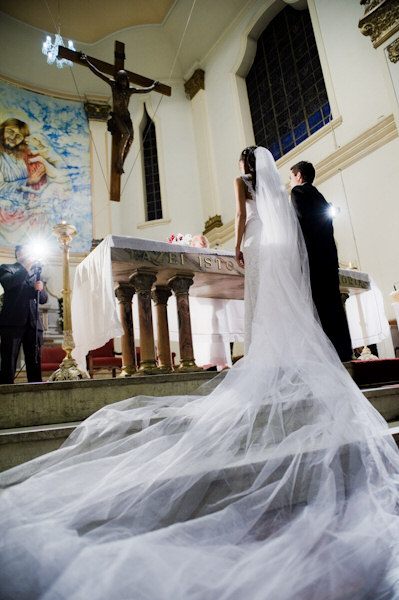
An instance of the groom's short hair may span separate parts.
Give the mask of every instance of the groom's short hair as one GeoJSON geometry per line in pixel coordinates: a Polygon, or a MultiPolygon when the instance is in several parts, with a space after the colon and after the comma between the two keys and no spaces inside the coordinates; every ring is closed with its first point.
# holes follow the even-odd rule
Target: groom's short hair
{"type": "Polygon", "coordinates": [[[310,163],[306,161],[300,161],[291,167],[291,170],[296,176],[299,171],[302,176],[304,182],[312,184],[315,178],[315,171],[314,166],[310,163]]]}

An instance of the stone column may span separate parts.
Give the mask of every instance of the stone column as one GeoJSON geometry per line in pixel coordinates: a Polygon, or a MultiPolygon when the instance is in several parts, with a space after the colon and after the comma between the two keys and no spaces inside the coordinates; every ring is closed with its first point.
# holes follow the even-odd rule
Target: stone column
{"type": "Polygon", "coordinates": [[[136,353],[135,349],[134,332],[132,309],[132,301],[135,290],[133,285],[124,283],[120,283],[115,293],[120,305],[120,314],[124,333],[121,338],[122,352],[122,371],[119,377],[127,377],[136,373],[137,369],[136,353]]]}
{"type": "Polygon", "coordinates": [[[152,298],[156,307],[157,315],[158,363],[158,369],[165,372],[172,372],[172,365],[170,345],[167,311],[167,302],[172,292],[169,287],[161,286],[155,286],[152,291],[152,298]]]}
{"type": "Polygon", "coordinates": [[[177,307],[179,332],[180,362],[178,369],[180,371],[196,371],[201,370],[196,366],[194,358],[192,339],[191,325],[189,305],[189,289],[193,282],[193,273],[182,273],[173,277],[167,282],[175,294],[177,307]]]}
{"type": "Polygon", "coordinates": [[[138,372],[141,374],[152,374],[158,372],[155,356],[153,326],[151,304],[151,291],[153,284],[156,280],[156,272],[148,269],[138,269],[130,276],[130,282],[135,288],[138,298],[139,327],[140,329],[140,352],[141,358],[138,372]]]}

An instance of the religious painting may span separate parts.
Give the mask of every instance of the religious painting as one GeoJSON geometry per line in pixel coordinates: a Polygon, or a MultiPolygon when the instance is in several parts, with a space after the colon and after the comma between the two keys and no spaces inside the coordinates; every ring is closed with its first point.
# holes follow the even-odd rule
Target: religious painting
{"type": "Polygon", "coordinates": [[[90,251],[92,238],[92,218],[90,172],[89,127],[83,104],[76,102],[62,100],[23,90],[0,81],[0,246],[13,247],[17,244],[28,242],[33,238],[56,241],[52,234],[53,226],[63,221],[76,225],[77,233],[71,245],[71,251],[75,253],[86,253],[90,251]]]}

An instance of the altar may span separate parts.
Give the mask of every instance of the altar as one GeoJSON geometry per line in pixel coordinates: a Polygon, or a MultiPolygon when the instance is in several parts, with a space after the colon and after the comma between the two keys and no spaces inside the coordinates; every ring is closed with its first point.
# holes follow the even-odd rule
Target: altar
{"type": "MultiPolygon", "coordinates": [[[[123,367],[122,376],[172,371],[170,343],[171,339],[179,342],[180,356],[179,371],[198,370],[192,337],[202,338],[203,348],[215,342],[219,344],[220,358],[224,355],[229,365],[229,342],[242,340],[244,332],[244,271],[236,264],[233,253],[229,251],[178,245],[137,238],[108,235],[77,267],[72,297],[72,323],[76,347],[73,354],[80,368],[85,369],[85,358],[88,351],[100,347],[110,339],[121,336],[123,367]],[[136,365],[135,334],[138,330],[141,359],[139,370],[136,365]]],[[[340,269],[340,287],[343,299],[370,290],[370,277],[365,273],[340,269]]],[[[197,342],[197,355],[201,352],[197,342]]]]}
{"type": "MultiPolygon", "coordinates": [[[[222,312],[220,308],[227,308],[231,300],[230,314],[237,314],[237,301],[241,306],[244,295],[244,272],[235,262],[233,253],[214,249],[194,247],[142,239],[109,235],[81,262],[76,271],[72,297],[72,322],[75,344],[73,355],[80,368],[85,368],[85,356],[90,349],[98,348],[112,338],[121,336],[123,368],[122,374],[127,375],[166,372],[172,371],[168,311],[168,302],[173,293],[173,301],[176,305],[176,318],[180,357],[179,371],[198,370],[194,357],[192,328],[190,310],[198,311],[204,299],[213,299],[213,317],[222,312]],[[135,332],[138,328],[141,360],[137,372],[135,345],[135,332]],[[136,319],[132,309],[134,296],[137,306],[136,319]]],[[[230,329],[229,319],[224,310],[223,319],[225,329],[230,329]]],[[[214,329],[219,328],[223,320],[217,317],[214,329]]],[[[202,314],[209,313],[209,304],[203,307],[202,314]]],[[[240,322],[241,331],[244,324],[240,322]]]]}

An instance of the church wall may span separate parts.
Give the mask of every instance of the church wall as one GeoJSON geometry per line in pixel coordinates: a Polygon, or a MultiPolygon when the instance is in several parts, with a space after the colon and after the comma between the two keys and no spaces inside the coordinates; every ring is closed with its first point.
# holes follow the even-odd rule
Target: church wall
{"type": "MultiPolygon", "coordinates": [[[[382,121],[390,115],[397,115],[398,103],[391,90],[381,49],[375,50],[369,38],[362,35],[357,25],[363,11],[360,3],[341,0],[332,3],[327,0],[313,0],[315,5],[339,111],[343,119],[342,124],[335,129],[337,147],[350,143],[353,138],[382,121]],[[339,44],[335,28],[331,27],[331,23],[336,23],[339,15],[339,44]]],[[[383,294],[387,318],[394,318],[390,297],[393,285],[398,278],[397,254],[395,246],[395,224],[399,218],[397,196],[396,175],[399,156],[399,141],[397,137],[377,150],[363,157],[342,171],[347,203],[352,216],[353,230],[352,236],[345,233],[348,223],[344,226],[340,217],[336,219],[335,229],[342,262],[348,262],[353,249],[347,250],[353,243],[353,232],[358,246],[358,257],[354,262],[360,262],[361,269],[370,273],[383,294]]],[[[325,194],[330,201],[333,190],[325,194]]],[[[342,196],[342,182],[337,186],[342,196]]],[[[323,193],[325,183],[319,187],[323,193]]]]}
{"type": "MultiPolygon", "coordinates": [[[[399,216],[395,173],[399,158],[399,142],[396,131],[381,142],[382,146],[374,151],[357,148],[358,139],[372,128],[383,124],[390,115],[397,114],[396,95],[387,88],[389,81],[379,54],[368,39],[359,32],[358,23],[364,9],[357,0],[309,0],[308,3],[333,114],[333,121],[279,160],[277,164],[284,182],[288,184],[290,166],[300,160],[309,160],[317,166],[345,146],[353,157],[342,166],[342,179],[336,167],[331,175],[324,174],[319,187],[329,201],[341,206],[341,215],[337,218],[335,228],[341,263],[359,262],[362,269],[368,271],[382,291],[388,318],[393,318],[390,296],[394,281],[398,280],[396,240],[393,230],[399,216]],[[353,220],[353,231],[349,220],[348,209],[353,220]],[[357,243],[359,258],[355,258],[357,243]]],[[[234,242],[232,223],[234,212],[232,181],[237,174],[237,159],[242,146],[244,122],[248,130],[248,108],[244,81],[237,76],[238,85],[231,85],[231,75],[240,70],[237,66],[241,45],[254,27],[261,10],[260,2],[250,8],[241,22],[223,42],[205,66],[207,99],[215,150],[215,160],[220,178],[221,213],[226,232],[230,231],[230,239],[225,241],[225,247],[232,247],[234,242]]],[[[251,143],[252,132],[246,131],[245,144],[251,143]]],[[[253,53],[250,39],[247,50],[253,53]]],[[[271,3],[262,3],[265,11],[271,3]]],[[[399,63],[388,68],[398,70],[399,63]]],[[[221,230],[214,235],[224,238],[221,230]]]]}
{"type": "MultiPolygon", "coordinates": [[[[357,1],[338,0],[332,3],[327,0],[308,0],[309,7],[314,25],[316,38],[331,102],[335,108],[333,116],[334,122],[341,121],[327,136],[329,125],[278,161],[283,179],[288,181],[287,166],[301,154],[302,147],[306,147],[306,155],[314,155],[309,160],[319,161],[392,113],[393,107],[386,92],[386,84],[378,56],[367,38],[361,35],[357,25],[363,9],[357,1]],[[337,30],[341,33],[337,44],[337,30]]],[[[226,221],[234,215],[224,190],[234,176],[237,159],[243,142],[251,143],[253,139],[252,132],[241,134],[243,121],[247,125],[249,108],[245,98],[246,90],[238,76],[239,84],[233,85],[229,76],[238,68],[236,63],[241,49],[259,14],[259,7],[263,4],[265,12],[273,2],[253,5],[241,22],[208,60],[205,71],[206,75],[205,86],[215,150],[215,162],[232,160],[234,167],[220,168],[222,207],[226,221]],[[231,95],[235,96],[232,103],[231,95]]]]}
{"type": "MultiPolygon", "coordinates": [[[[113,62],[114,40],[118,39],[126,44],[126,68],[172,85],[172,97],[162,97],[158,94],[132,96],[130,105],[135,131],[135,141],[125,164],[125,174],[122,178],[122,195],[120,203],[110,202],[108,198],[111,139],[104,122],[90,121],[91,149],[93,220],[93,238],[100,239],[109,233],[164,240],[173,232],[202,232],[204,219],[200,193],[193,125],[190,103],[185,94],[179,61],[175,63],[173,75],[170,71],[177,53],[166,31],[160,26],[144,26],[120,32],[97,43],[88,45],[75,42],[76,48],[107,62],[113,62]],[[138,154],[140,141],[139,128],[144,102],[156,125],[158,157],[163,208],[163,219],[156,222],[145,223],[144,191],[145,187],[141,158],[138,154]],[[136,108],[140,113],[136,119],[136,108]]],[[[73,98],[88,96],[91,101],[110,101],[110,88],[86,68],[76,65],[72,66],[73,78],[68,67],[59,70],[54,64],[49,66],[40,51],[46,33],[3,15],[0,21],[0,35],[5,42],[0,65],[0,76],[23,87],[63,97],[73,98]]],[[[8,261],[8,255],[0,259],[8,261]]]]}
{"type": "Polygon", "coordinates": [[[146,95],[133,97],[130,106],[134,124],[136,142],[132,147],[124,166],[125,174],[122,178],[121,203],[110,203],[112,214],[112,233],[119,235],[127,235],[165,241],[170,234],[202,231],[203,217],[199,185],[193,127],[190,105],[187,99],[181,82],[175,82],[172,86],[172,98],[164,97],[159,104],[159,96],[150,97],[146,95]],[[150,117],[156,125],[158,161],[163,214],[163,219],[145,222],[145,186],[142,159],[139,149],[140,139],[140,126],[145,104],[150,117]]]}
{"type": "MultiPolygon", "coordinates": [[[[90,122],[90,129],[97,152],[92,153],[93,237],[102,239],[108,232],[164,240],[171,233],[197,233],[202,229],[212,207],[221,214],[224,225],[220,232],[224,247],[231,249],[234,245],[232,222],[235,210],[233,180],[238,174],[238,157],[242,148],[254,142],[244,76],[251,65],[256,48],[254,41],[277,11],[285,6],[283,0],[257,0],[245,4],[239,20],[228,27],[216,45],[188,72],[184,72],[178,59],[171,81],[169,77],[176,50],[165,26],[146,26],[124,31],[91,45],[75,44],[77,48],[108,62],[112,62],[114,39],[126,43],[126,68],[172,85],[172,98],[164,97],[157,111],[159,94],[132,97],[131,108],[136,140],[125,164],[126,184],[120,203],[108,202],[110,139],[104,122],[90,122]],[[137,159],[130,176],[130,171],[137,155],[140,123],[144,101],[156,125],[164,210],[162,222],[144,224],[144,188],[141,159],[137,159]],[[183,83],[198,66],[205,70],[205,90],[191,101],[184,94],[183,83]],[[204,173],[210,176],[213,198],[209,201],[209,181],[201,181],[204,173]]],[[[375,50],[369,39],[361,34],[357,24],[364,11],[358,0],[307,0],[333,113],[333,122],[279,160],[277,164],[284,182],[288,183],[289,167],[300,159],[309,160],[318,165],[393,114],[398,121],[399,64],[386,63],[383,49],[375,50]]],[[[325,174],[318,186],[327,199],[342,208],[334,225],[341,263],[359,262],[362,269],[369,272],[383,293],[387,317],[393,317],[389,296],[394,282],[399,280],[394,224],[398,222],[396,168],[399,158],[399,141],[397,136],[371,152],[353,150],[353,162],[343,165],[342,176],[337,169],[325,174]]],[[[40,49],[45,33],[3,16],[0,20],[0,34],[3,41],[0,75],[26,85],[63,96],[78,94],[69,70],[47,65],[40,49]]],[[[84,68],[74,65],[73,70],[79,94],[87,94],[104,100],[109,97],[109,87],[84,68]]]]}
{"type": "Polygon", "coordinates": [[[215,158],[212,143],[212,132],[210,127],[210,123],[207,100],[207,94],[205,90],[200,89],[191,100],[191,105],[193,117],[196,148],[199,172],[199,189],[201,196],[201,202],[203,210],[203,222],[205,222],[211,217],[220,213],[220,204],[218,180],[215,165],[215,158]]]}
{"type": "Polygon", "coordinates": [[[393,112],[398,130],[399,130],[399,74],[398,61],[395,57],[392,61],[393,55],[398,49],[398,37],[396,33],[383,43],[377,50],[385,77],[385,84],[391,104],[393,108],[393,112]]]}
{"type": "Polygon", "coordinates": [[[93,239],[102,239],[112,231],[111,210],[110,204],[108,200],[108,189],[110,184],[109,177],[109,153],[108,149],[109,141],[105,123],[99,121],[89,120],[90,134],[91,181],[92,189],[93,227],[93,239]]]}
{"type": "MultiPolygon", "coordinates": [[[[243,39],[242,32],[253,12],[262,3],[258,2],[252,7],[250,12],[244,14],[239,23],[231,30],[207,59],[202,66],[205,71],[205,91],[210,135],[213,151],[214,167],[216,174],[215,184],[219,201],[220,213],[224,223],[233,217],[235,208],[233,180],[239,174],[238,161],[240,152],[247,143],[253,143],[253,132],[244,130],[242,120],[239,97],[233,68],[239,54],[243,39]]],[[[243,101],[247,104],[246,89],[243,101]]],[[[240,95],[244,92],[241,88],[240,95]]]]}
{"type": "MultiPolygon", "coordinates": [[[[162,159],[164,166],[167,207],[167,218],[171,218],[171,222],[167,225],[150,237],[163,241],[172,233],[201,233],[203,224],[203,212],[201,200],[192,115],[190,103],[184,91],[183,82],[172,86],[172,98],[164,98],[158,111],[159,119],[159,128],[157,125],[158,147],[158,160],[162,159]]],[[[156,100],[152,97],[152,102],[156,107],[156,100]]]]}
{"type": "Polygon", "coordinates": [[[336,0],[332,2],[328,0],[311,0],[309,4],[313,25],[317,19],[320,27],[321,39],[316,38],[319,46],[323,45],[325,50],[334,93],[337,103],[338,113],[343,116],[343,123],[336,131],[338,145],[343,145],[375,123],[380,119],[392,113],[392,105],[388,96],[383,72],[378,54],[371,44],[370,39],[361,34],[358,23],[364,9],[357,0],[336,0]]]}
{"type": "MultiPolygon", "coordinates": [[[[140,160],[136,160],[133,172],[129,175],[138,152],[139,140],[135,109],[145,99],[154,112],[158,106],[161,95],[155,93],[147,96],[132,97],[130,106],[135,127],[135,141],[125,164],[125,175],[122,179],[123,194],[120,204],[111,203],[108,207],[109,167],[111,144],[110,136],[106,132],[106,123],[94,122],[90,124],[92,135],[93,199],[95,238],[101,238],[111,231],[120,235],[133,235],[163,240],[176,230],[186,232],[202,230],[204,220],[199,192],[199,183],[190,104],[184,92],[180,64],[176,61],[172,76],[172,98],[163,97],[156,116],[158,159],[163,166],[163,207],[166,220],[175,219],[173,227],[167,222],[149,225],[143,229],[138,228],[144,221],[143,177],[140,160]],[[142,205],[136,206],[138,196],[142,205]],[[186,208],[181,210],[182,201],[186,208]]],[[[88,95],[92,100],[109,98],[109,87],[86,68],[76,65],[72,66],[76,87],[68,68],[57,69],[55,65],[47,65],[45,57],[41,53],[41,44],[45,38],[45,32],[29,27],[4,15],[0,23],[0,34],[7,42],[0,69],[2,75],[23,84],[62,95],[88,95]]],[[[164,82],[168,84],[176,52],[163,26],[145,26],[122,31],[97,43],[88,45],[75,42],[76,48],[105,61],[112,62],[115,38],[125,43],[126,68],[164,82]],[[154,47],[157,51],[154,61],[154,47]]]]}
{"type": "MultiPolygon", "coordinates": [[[[399,221],[399,207],[397,190],[393,186],[393,182],[397,174],[397,162],[391,158],[399,155],[399,137],[392,141],[346,169],[343,174],[345,190],[351,212],[354,232],[359,252],[360,263],[359,267],[370,274],[378,283],[382,290],[386,290],[386,304],[389,309],[389,292],[393,290],[393,282],[399,280],[397,245],[397,225],[399,221]]],[[[335,225],[337,241],[340,246],[348,242],[341,233],[339,215],[335,225]]],[[[349,254],[342,255],[342,260],[356,262],[356,258],[351,258],[349,254]]],[[[319,189],[324,190],[323,183],[319,189]]],[[[343,197],[341,185],[341,199],[343,197]]]]}

